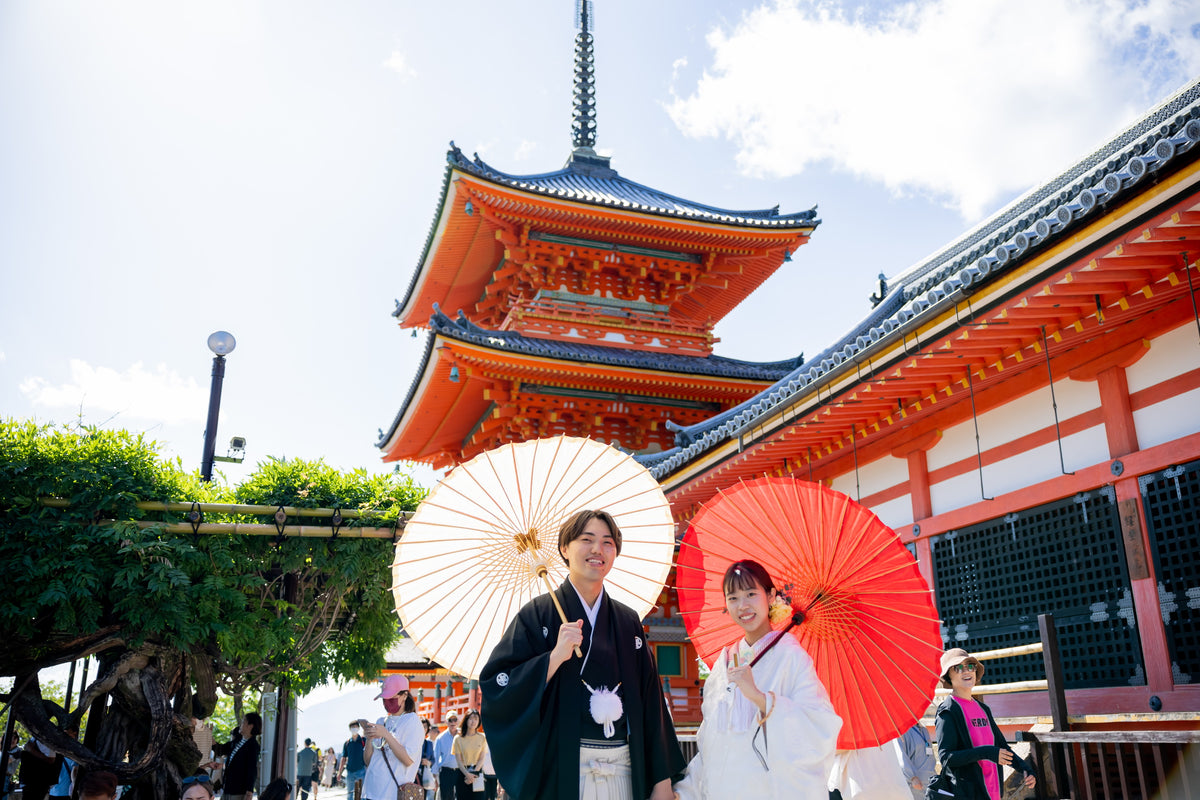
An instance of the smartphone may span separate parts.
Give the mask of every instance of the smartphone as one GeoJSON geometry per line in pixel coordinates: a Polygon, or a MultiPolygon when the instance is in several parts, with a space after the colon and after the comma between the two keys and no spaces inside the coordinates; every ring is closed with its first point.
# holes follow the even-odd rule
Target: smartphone
{"type": "Polygon", "coordinates": [[[356,723],[363,729],[364,733],[367,725],[372,724],[365,720],[366,719],[359,718],[356,723]]]}

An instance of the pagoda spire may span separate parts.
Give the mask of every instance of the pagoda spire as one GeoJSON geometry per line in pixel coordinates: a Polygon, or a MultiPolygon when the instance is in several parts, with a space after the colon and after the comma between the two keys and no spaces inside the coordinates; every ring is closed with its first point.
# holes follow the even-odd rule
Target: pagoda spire
{"type": "Polygon", "coordinates": [[[575,63],[574,114],[572,129],[573,146],[577,150],[591,151],[596,141],[595,74],[592,28],[593,24],[592,0],[576,0],[576,15],[575,26],[578,31],[575,41],[575,63]]]}

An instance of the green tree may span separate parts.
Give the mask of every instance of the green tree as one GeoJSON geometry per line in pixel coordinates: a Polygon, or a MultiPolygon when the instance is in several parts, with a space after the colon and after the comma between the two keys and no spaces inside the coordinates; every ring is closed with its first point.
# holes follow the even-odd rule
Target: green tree
{"type": "MultiPolygon", "coordinates": [[[[8,581],[0,600],[0,628],[7,638],[0,656],[0,675],[13,677],[18,689],[12,706],[19,719],[42,740],[87,766],[104,767],[137,784],[134,796],[173,797],[181,774],[188,774],[200,760],[188,733],[189,716],[208,716],[216,706],[218,685],[239,702],[244,691],[270,684],[287,684],[302,692],[326,680],[371,678],[378,673],[396,630],[389,590],[390,541],[382,540],[172,534],[163,524],[180,521],[169,514],[137,509],[138,500],[221,502],[374,510],[376,514],[353,525],[396,525],[402,511],[414,509],[424,493],[406,476],[338,472],[319,461],[269,460],[238,488],[206,483],[161,459],[153,442],[128,432],[39,426],[28,422],[2,421],[0,425],[0,555],[8,581]],[[36,671],[86,655],[99,659],[99,673],[70,714],[41,692],[36,671]],[[60,732],[93,708],[84,742],[74,742],[60,732]],[[66,508],[46,507],[42,498],[68,500],[66,508]]],[[[204,521],[273,521],[209,515],[204,521]]]]}

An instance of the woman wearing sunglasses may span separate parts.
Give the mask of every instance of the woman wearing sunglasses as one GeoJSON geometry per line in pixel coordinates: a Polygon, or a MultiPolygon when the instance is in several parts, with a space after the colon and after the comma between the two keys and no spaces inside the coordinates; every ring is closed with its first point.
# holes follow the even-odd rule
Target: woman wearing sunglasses
{"type": "Polygon", "coordinates": [[[184,778],[181,783],[181,800],[211,800],[214,796],[214,789],[210,777],[206,773],[201,772],[184,778]]]}
{"type": "Polygon", "coordinates": [[[953,691],[938,707],[935,730],[938,754],[942,775],[949,776],[955,798],[959,800],[1001,800],[1003,778],[1000,767],[1010,766],[1024,773],[1024,786],[1035,786],[1034,768],[1012,751],[987,705],[971,696],[982,677],[985,667],[963,649],[954,648],[945,652],[941,658],[942,686],[953,691]]]}
{"type": "Polygon", "coordinates": [[[826,777],[842,721],[834,710],[810,658],[793,635],[772,630],[771,606],[781,606],[771,577],[758,562],[745,560],[730,565],[723,578],[726,611],[745,634],[741,640],[720,653],[704,686],[702,707],[703,719],[698,735],[698,753],[689,764],[685,778],[673,786],[679,800],[712,800],[737,797],[770,797],[809,800],[827,800],[826,777]]]}

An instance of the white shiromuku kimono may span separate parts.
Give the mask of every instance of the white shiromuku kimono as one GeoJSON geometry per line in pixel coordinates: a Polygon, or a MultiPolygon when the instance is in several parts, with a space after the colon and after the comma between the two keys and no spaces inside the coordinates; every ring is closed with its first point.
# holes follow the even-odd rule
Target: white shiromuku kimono
{"type": "Polygon", "coordinates": [[[681,800],[714,800],[737,797],[775,797],[802,800],[827,800],[826,781],[842,723],[814,669],[812,660],[792,635],[772,632],[751,647],[742,638],[737,647],[739,664],[746,664],[774,638],[781,635],[785,637],[752,668],[755,683],[761,691],[775,693],[775,703],[765,724],[766,743],[760,734],[757,749],[764,755],[768,769],[764,769],[751,744],[758,726],[758,709],[728,680],[727,667],[731,659],[730,647],[722,651],[704,685],[702,709],[703,719],[698,735],[698,753],[689,764],[685,778],[674,786],[681,800]]]}
{"type": "Polygon", "coordinates": [[[828,790],[839,790],[844,800],[912,800],[912,790],[904,779],[901,766],[903,759],[897,739],[878,746],[837,752],[832,762],[828,784],[828,790]]]}

